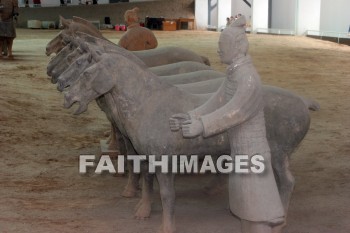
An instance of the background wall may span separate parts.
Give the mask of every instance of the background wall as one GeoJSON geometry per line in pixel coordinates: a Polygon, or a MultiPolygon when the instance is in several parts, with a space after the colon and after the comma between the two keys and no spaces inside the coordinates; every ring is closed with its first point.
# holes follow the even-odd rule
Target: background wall
{"type": "Polygon", "coordinates": [[[199,30],[206,30],[208,25],[208,11],[209,13],[208,4],[208,0],[195,0],[195,19],[198,31],[199,30]]]}
{"type": "Polygon", "coordinates": [[[268,28],[268,0],[254,0],[252,4],[252,30],[254,31],[258,28],[268,28]]]}
{"type": "Polygon", "coordinates": [[[209,0],[207,1],[209,13],[208,16],[208,25],[212,25],[217,26],[218,24],[218,1],[220,0],[209,0]]]}
{"type": "MultiPolygon", "coordinates": [[[[251,19],[252,11],[252,9],[242,0],[233,0],[232,3],[231,8],[231,12],[230,16],[234,16],[238,14],[240,14],[245,15],[247,20],[251,19]]],[[[252,3],[253,2],[252,0],[248,0],[248,2],[252,3]]]]}
{"type": "Polygon", "coordinates": [[[296,31],[298,35],[303,35],[308,30],[319,30],[320,28],[321,6],[321,0],[300,0],[298,1],[297,10],[297,18],[296,20],[297,24],[296,31]]]}
{"type": "Polygon", "coordinates": [[[219,0],[218,3],[218,10],[219,14],[217,14],[221,16],[222,17],[218,17],[218,25],[219,29],[227,27],[226,26],[227,22],[226,18],[231,16],[231,0],[219,0]]]}
{"type": "Polygon", "coordinates": [[[141,20],[144,20],[146,16],[153,17],[178,18],[182,17],[187,18],[194,18],[194,0],[164,0],[162,1],[152,1],[128,3],[124,2],[105,5],[101,4],[97,5],[85,5],[62,7],[54,7],[22,8],[19,9],[20,16],[18,22],[18,27],[27,27],[27,20],[55,21],[58,25],[59,15],[61,15],[66,18],[72,18],[72,16],[78,16],[90,20],[99,20],[103,24],[105,16],[111,17],[111,24],[117,24],[124,23],[123,15],[126,10],[131,9],[136,6],[140,8],[139,16],[141,20]]]}
{"type": "MultiPolygon", "coordinates": [[[[196,18],[197,29],[206,30],[208,25],[209,15],[208,6],[210,2],[215,5],[219,0],[129,0],[129,3],[123,2],[105,5],[100,3],[106,3],[110,0],[98,0],[99,5],[86,5],[62,7],[28,8],[20,8],[19,27],[26,27],[28,19],[46,20],[58,22],[58,14],[70,19],[74,15],[93,20],[99,20],[102,24],[105,16],[110,16],[112,24],[123,23],[123,15],[126,10],[137,6],[141,9],[139,18],[143,19],[147,16],[154,17],[179,18],[179,17],[196,18]]],[[[307,30],[318,30],[327,31],[348,32],[350,24],[350,0],[270,0],[272,9],[271,18],[271,28],[286,29],[297,30],[298,34],[302,34],[307,30]]],[[[248,0],[251,4],[255,6],[254,12],[255,16],[254,28],[267,28],[268,11],[267,4],[269,0],[248,0]]],[[[253,9],[249,8],[242,0],[231,0],[231,16],[240,13],[246,16],[248,21],[253,14],[253,9]]],[[[219,27],[222,20],[226,19],[228,12],[218,16],[216,10],[209,16],[212,20],[210,23],[219,27]]],[[[43,5],[59,5],[60,0],[41,0],[43,5]]],[[[80,0],[71,0],[74,5],[80,0]]],[[[19,0],[20,3],[25,0],[19,0]]]]}
{"type": "Polygon", "coordinates": [[[296,11],[296,1],[298,0],[272,0],[271,28],[280,29],[290,29],[294,30],[295,28],[295,23],[296,17],[295,19],[296,11]]]}
{"type": "MultiPolygon", "coordinates": [[[[105,4],[121,2],[136,2],[163,1],[168,1],[166,0],[97,0],[98,2],[98,4],[105,4]]],[[[41,7],[45,7],[60,6],[60,0],[40,0],[41,4],[41,7]]],[[[91,1],[93,0],[64,0],[66,3],[67,1],[69,6],[75,5],[79,5],[79,3],[83,4],[84,6],[87,1],[93,2],[91,1]]],[[[23,7],[25,6],[25,0],[18,0],[20,6],[23,7]]],[[[32,6],[33,4],[33,0],[29,0],[29,5],[32,6]]]]}
{"type": "Polygon", "coordinates": [[[331,0],[333,1],[325,0],[321,0],[321,11],[320,30],[325,31],[327,31],[348,32],[350,24],[350,1],[348,0],[331,0]]]}

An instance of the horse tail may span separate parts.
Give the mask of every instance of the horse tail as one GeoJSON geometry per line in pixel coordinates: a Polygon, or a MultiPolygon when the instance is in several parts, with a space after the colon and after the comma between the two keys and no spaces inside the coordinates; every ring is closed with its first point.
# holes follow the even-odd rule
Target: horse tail
{"type": "Polygon", "coordinates": [[[308,108],[309,110],[313,111],[317,111],[321,108],[320,107],[319,103],[313,100],[308,98],[302,97],[302,99],[305,104],[308,108]]]}
{"type": "Polygon", "coordinates": [[[210,66],[210,62],[208,58],[204,56],[201,56],[202,60],[204,63],[205,64],[209,66],[210,66]]]}

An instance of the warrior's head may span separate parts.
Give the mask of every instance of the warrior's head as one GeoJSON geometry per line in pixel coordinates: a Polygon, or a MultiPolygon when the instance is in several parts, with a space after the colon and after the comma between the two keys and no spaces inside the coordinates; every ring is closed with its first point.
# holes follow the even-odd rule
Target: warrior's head
{"type": "Polygon", "coordinates": [[[127,10],[124,15],[124,19],[127,25],[130,25],[134,23],[138,23],[139,19],[138,15],[137,14],[139,10],[139,9],[140,8],[136,7],[131,10],[127,10]]]}
{"type": "Polygon", "coordinates": [[[226,64],[231,64],[233,59],[234,60],[247,54],[249,45],[247,37],[245,33],[246,20],[244,16],[241,16],[233,22],[225,29],[223,31],[220,36],[219,40],[218,49],[218,53],[222,62],[226,64]]]}

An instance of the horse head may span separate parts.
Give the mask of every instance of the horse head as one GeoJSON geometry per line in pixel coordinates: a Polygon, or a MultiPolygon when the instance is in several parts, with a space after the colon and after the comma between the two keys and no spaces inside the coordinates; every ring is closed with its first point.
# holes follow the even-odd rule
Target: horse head
{"type": "MultiPolygon", "coordinates": [[[[101,52],[92,50],[88,44],[86,43],[82,43],[78,48],[82,53],[82,55],[75,59],[74,60],[66,70],[58,77],[57,82],[57,88],[59,91],[63,91],[66,87],[70,86],[79,78],[81,73],[90,66],[99,61],[100,59],[101,52]]],[[[67,57],[68,63],[71,58],[73,61],[72,55],[69,55],[70,59],[69,60],[67,57]]]]}
{"type": "Polygon", "coordinates": [[[73,17],[73,20],[64,19],[61,15],[60,20],[62,31],[46,45],[46,55],[48,56],[52,54],[53,53],[58,53],[65,45],[65,41],[67,38],[67,36],[74,37],[76,37],[76,33],[79,32],[83,32],[96,37],[103,38],[103,37],[99,30],[93,25],[88,21],[78,17],[73,17]]]}
{"type": "Polygon", "coordinates": [[[80,114],[86,111],[90,102],[102,95],[110,91],[114,86],[114,79],[110,77],[104,64],[103,59],[87,68],[79,77],[77,81],[72,84],[69,89],[65,92],[64,97],[64,107],[69,108],[75,103],[79,103],[79,108],[73,113],[76,115],[80,114]]]}
{"type": "Polygon", "coordinates": [[[47,68],[47,75],[51,77],[53,79],[52,81],[58,77],[58,76],[64,68],[64,66],[66,62],[66,57],[76,49],[74,45],[72,44],[70,44],[66,46],[60,52],[49,61],[47,68]]]}

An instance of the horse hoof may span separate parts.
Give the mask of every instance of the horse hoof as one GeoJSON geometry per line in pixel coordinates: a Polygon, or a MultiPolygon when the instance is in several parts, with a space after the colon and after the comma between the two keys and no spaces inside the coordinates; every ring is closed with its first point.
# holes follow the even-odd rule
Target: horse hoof
{"type": "Polygon", "coordinates": [[[162,226],[161,226],[157,233],[176,233],[174,229],[170,228],[165,228],[162,226]]]}
{"type": "Polygon", "coordinates": [[[136,191],[132,190],[127,190],[127,189],[123,191],[121,195],[121,196],[129,198],[137,196],[136,195],[136,191]]]}
{"type": "Polygon", "coordinates": [[[141,220],[143,220],[150,217],[151,211],[151,207],[150,203],[145,203],[145,202],[141,200],[137,205],[136,208],[137,210],[135,214],[135,218],[141,220]]]}

